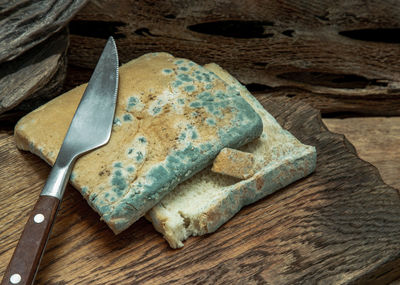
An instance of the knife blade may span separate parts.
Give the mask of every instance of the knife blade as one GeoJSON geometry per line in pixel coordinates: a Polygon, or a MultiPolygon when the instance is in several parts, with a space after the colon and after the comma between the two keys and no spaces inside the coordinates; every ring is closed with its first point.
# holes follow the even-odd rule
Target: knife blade
{"type": "Polygon", "coordinates": [[[107,42],[79,104],[65,137],[54,165],[36,204],[26,224],[14,253],[3,277],[2,284],[33,284],[53,224],[71,172],[76,159],[83,154],[107,143],[110,139],[118,91],[118,55],[114,39],[110,37],[107,42]]]}

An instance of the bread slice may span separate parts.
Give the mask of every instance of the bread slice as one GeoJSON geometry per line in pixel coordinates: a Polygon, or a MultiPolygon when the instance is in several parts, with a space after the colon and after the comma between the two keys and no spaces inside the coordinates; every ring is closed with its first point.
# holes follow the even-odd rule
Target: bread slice
{"type": "Polygon", "coordinates": [[[229,85],[234,86],[240,91],[241,95],[256,111],[261,116],[263,123],[263,132],[260,138],[240,148],[240,150],[252,153],[255,159],[255,174],[250,178],[243,180],[211,172],[209,167],[178,186],[163,198],[161,202],[151,209],[146,216],[153,224],[156,229],[162,234],[172,248],[178,248],[183,246],[182,242],[190,236],[197,236],[213,232],[232,217],[244,206],[254,202],[299,179],[306,176],[315,170],[316,162],[316,151],[314,147],[302,144],[292,135],[281,127],[276,121],[248,91],[234,78],[216,64],[209,64],[204,67],[212,71],[229,85]]]}
{"type": "MultiPolygon", "coordinates": [[[[72,185],[77,188],[115,233],[121,232],[142,216],[176,186],[210,164],[222,148],[227,147],[236,148],[258,138],[262,132],[262,122],[260,117],[240,95],[239,91],[218,77],[211,71],[188,60],[176,58],[166,53],[151,53],[143,56],[126,64],[120,68],[119,92],[115,118],[111,138],[108,144],[85,155],[76,162],[71,177],[72,185]]],[[[18,147],[32,152],[40,156],[50,164],[54,163],[63,139],[86,85],[82,85],[60,96],[27,115],[18,122],[15,129],[15,139],[18,147]]]]}

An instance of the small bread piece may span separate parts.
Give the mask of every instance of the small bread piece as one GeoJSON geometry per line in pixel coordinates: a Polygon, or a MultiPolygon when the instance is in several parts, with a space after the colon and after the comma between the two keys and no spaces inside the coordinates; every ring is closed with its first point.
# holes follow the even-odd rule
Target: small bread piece
{"type": "Polygon", "coordinates": [[[218,155],[215,159],[212,167],[211,171],[222,174],[234,177],[241,179],[246,179],[254,175],[254,162],[255,162],[253,154],[244,152],[237,150],[229,148],[224,148],[218,155]]]}
{"type": "Polygon", "coordinates": [[[228,84],[240,90],[241,96],[253,107],[263,120],[263,132],[260,138],[240,148],[241,151],[253,153],[255,160],[255,174],[246,180],[239,181],[235,178],[214,173],[209,168],[202,171],[190,179],[177,186],[174,190],[165,196],[163,200],[146,214],[146,218],[150,220],[158,231],[162,234],[172,248],[178,248],[183,246],[183,241],[190,236],[196,236],[214,232],[223,224],[235,215],[242,207],[258,200],[313,172],[316,165],[316,151],[315,147],[302,144],[292,135],[281,127],[277,122],[249,92],[235,79],[215,63],[204,66],[215,73],[228,84]]]}
{"type": "MultiPolygon", "coordinates": [[[[238,147],[259,137],[262,131],[262,122],[260,117],[240,95],[234,86],[230,86],[210,71],[189,60],[176,58],[166,53],[151,53],[123,65],[120,69],[118,100],[112,134],[108,144],[89,153],[77,160],[71,176],[71,184],[80,191],[93,209],[97,211],[115,233],[121,232],[142,216],[178,184],[212,163],[217,154],[225,147],[238,147]]],[[[70,122],[86,86],[82,85],[60,96],[32,112],[20,120],[15,129],[15,139],[18,147],[39,155],[52,165],[56,157],[70,122]]]]}

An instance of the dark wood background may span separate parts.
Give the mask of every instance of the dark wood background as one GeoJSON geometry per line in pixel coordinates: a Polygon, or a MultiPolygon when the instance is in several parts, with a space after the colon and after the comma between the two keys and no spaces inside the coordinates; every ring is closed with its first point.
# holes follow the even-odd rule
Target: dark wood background
{"type": "Polygon", "coordinates": [[[311,1],[307,0],[265,1],[246,0],[238,1],[136,1],[122,0],[116,5],[113,1],[91,2],[77,14],[70,24],[71,42],[68,56],[71,69],[80,73],[70,73],[66,84],[72,85],[86,81],[95,64],[108,35],[116,36],[121,62],[126,62],[149,51],[167,51],[177,56],[188,57],[201,64],[216,62],[248,86],[250,90],[273,96],[282,96],[301,99],[325,113],[349,112],[372,115],[400,115],[400,6],[396,0],[388,1],[375,0],[367,1],[332,0],[311,1]],[[82,76],[86,70],[86,76],[82,78],[74,76],[82,76]]]}

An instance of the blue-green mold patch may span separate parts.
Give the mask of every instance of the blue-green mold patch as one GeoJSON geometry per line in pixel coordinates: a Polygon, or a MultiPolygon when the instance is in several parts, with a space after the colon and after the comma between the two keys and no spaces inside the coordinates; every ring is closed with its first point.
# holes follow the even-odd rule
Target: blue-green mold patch
{"type": "Polygon", "coordinates": [[[125,122],[130,121],[132,121],[133,118],[132,115],[127,113],[128,114],[125,114],[123,115],[123,119],[125,122]]]}
{"type": "Polygon", "coordinates": [[[122,168],[123,167],[121,162],[116,162],[116,164],[115,162],[113,166],[116,168],[122,168]]]}
{"type": "Polygon", "coordinates": [[[177,77],[182,81],[187,82],[191,82],[194,80],[187,74],[179,74],[177,77]]]}
{"type": "Polygon", "coordinates": [[[201,103],[197,101],[190,103],[190,105],[189,106],[193,108],[200,108],[201,107],[201,103]]]}
{"type": "Polygon", "coordinates": [[[118,197],[121,197],[126,189],[127,187],[127,183],[125,177],[124,178],[121,170],[116,170],[113,175],[112,180],[111,178],[112,191],[116,193],[118,197]]]}
{"type": "Polygon", "coordinates": [[[132,96],[130,97],[129,97],[127,105],[127,110],[129,111],[136,106],[139,102],[138,98],[132,96]]]}
{"type": "Polygon", "coordinates": [[[171,69],[164,69],[161,71],[165,74],[170,74],[174,71],[171,69]]]}
{"type": "Polygon", "coordinates": [[[142,136],[138,138],[139,142],[142,143],[146,143],[147,141],[145,137],[142,136]]]}
{"type": "Polygon", "coordinates": [[[141,162],[142,161],[144,157],[142,152],[140,151],[138,151],[136,157],[136,161],[141,162]]]}
{"type": "Polygon", "coordinates": [[[115,119],[114,117],[113,125],[117,126],[121,126],[122,125],[121,121],[117,116],[115,119]]]}
{"type": "Polygon", "coordinates": [[[215,120],[212,118],[207,118],[206,121],[207,124],[211,126],[215,126],[216,124],[215,120]]]}
{"type": "Polygon", "coordinates": [[[83,186],[81,189],[81,192],[85,197],[88,193],[88,187],[87,186],[83,186]]]}
{"type": "Polygon", "coordinates": [[[185,86],[184,89],[185,91],[190,92],[194,92],[195,90],[195,86],[191,85],[187,85],[189,86],[185,86]]]}
{"type": "Polygon", "coordinates": [[[182,81],[178,80],[177,80],[173,82],[172,85],[175,89],[176,88],[182,85],[182,81]]]}
{"type": "Polygon", "coordinates": [[[162,108],[157,106],[153,108],[152,111],[153,115],[156,115],[160,113],[162,109],[162,108]]]}

